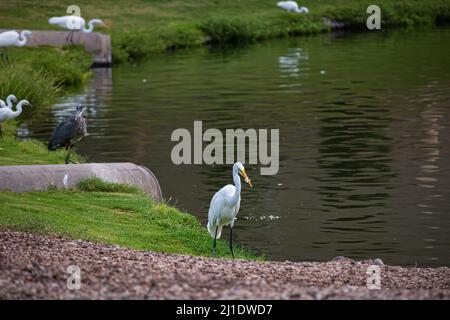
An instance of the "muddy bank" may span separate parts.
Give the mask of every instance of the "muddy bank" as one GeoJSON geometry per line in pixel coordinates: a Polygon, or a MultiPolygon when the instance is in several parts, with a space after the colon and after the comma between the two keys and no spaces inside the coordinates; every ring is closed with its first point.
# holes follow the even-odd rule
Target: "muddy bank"
{"type": "Polygon", "coordinates": [[[257,262],[238,260],[228,260],[153,253],[145,251],[131,250],[111,245],[103,245],[82,241],[37,235],[0,229],[0,299],[64,299],[77,298],[100,299],[124,298],[147,299],[450,299],[450,268],[406,268],[394,266],[381,266],[381,290],[370,290],[366,288],[367,269],[374,261],[355,261],[348,259],[339,259],[325,263],[311,262],[294,263],[290,262],[257,262]],[[68,265],[77,265],[81,270],[81,289],[70,291],[67,287],[67,279],[70,275],[66,273],[68,265]]]}

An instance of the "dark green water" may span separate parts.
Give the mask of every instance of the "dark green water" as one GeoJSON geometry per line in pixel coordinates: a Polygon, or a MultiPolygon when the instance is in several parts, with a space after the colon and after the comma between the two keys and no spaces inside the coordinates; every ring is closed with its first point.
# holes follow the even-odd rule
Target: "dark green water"
{"type": "Polygon", "coordinates": [[[72,110],[76,101],[88,106],[91,137],[80,144],[80,152],[93,161],[104,162],[129,161],[148,166],[158,177],[165,196],[178,206],[196,215],[206,224],[208,206],[211,196],[222,186],[231,182],[231,166],[184,165],[176,166],[171,162],[171,132],[177,128],[193,129],[193,120],[203,120],[203,128],[280,128],[280,172],[274,176],[259,176],[259,166],[251,166],[247,169],[255,185],[254,190],[244,189],[235,232],[237,242],[277,260],[328,260],[339,255],[357,258],[380,258],[389,264],[432,266],[450,265],[450,29],[407,32],[324,35],[307,38],[273,41],[241,48],[212,52],[205,49],[178,53],[141,63],[97,73],[90,87],[54,106],[47,120],[22,126],[21,134],[47,140],[56,122],[72,110]]]}

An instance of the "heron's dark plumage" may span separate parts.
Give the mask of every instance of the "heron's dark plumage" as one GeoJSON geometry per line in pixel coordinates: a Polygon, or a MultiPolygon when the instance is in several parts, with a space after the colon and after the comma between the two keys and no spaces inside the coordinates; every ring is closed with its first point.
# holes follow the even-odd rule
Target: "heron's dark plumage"
{"type": "Polygon", "coordinates": [[[48,144],[48,150],[55,150],[59,148],[68,147],[77,139],[83,137],[87,135],[87,120],[82,114],[81,108],[77,108],[77,112],[76,113],[60,123],[58,125],[54,130],[52,135],[48,144]]]}

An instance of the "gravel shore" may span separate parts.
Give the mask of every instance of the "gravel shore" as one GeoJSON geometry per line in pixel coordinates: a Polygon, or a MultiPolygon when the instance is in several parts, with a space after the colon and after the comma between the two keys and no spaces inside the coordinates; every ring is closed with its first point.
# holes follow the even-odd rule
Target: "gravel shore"
{"type": "Polygon", "coordinates": [[[0,299],[70,299],[75,298],[98,299],[283,299],[450,299],[450,268],[409,268],[382,265],[377,261],[355,261],[345,258],[336,259],[329,262],[260,262],[204,258],[126,249],[117,246],[92,243],[78,240],[71,240],[0,229],[0,299]],[[366,288],[367,268],[374,263],[379,263],[381,271],[381,290],[370,290],[366,288]],[[67,288],[67,280],[70,275],[66,272],[69,265],[77,265],[81,270],[81,289],[72,291],[67,288]]]}

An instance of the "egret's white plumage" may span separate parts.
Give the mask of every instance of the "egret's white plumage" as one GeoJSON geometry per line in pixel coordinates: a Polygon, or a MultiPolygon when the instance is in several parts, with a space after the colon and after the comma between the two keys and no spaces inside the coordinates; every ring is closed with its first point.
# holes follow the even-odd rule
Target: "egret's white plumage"
{"type": "Polygon", "coordinates": [[[65,29],[73,31],[80,31],[84,33],[92,33],[95,24],[103,24],[103,21],[99,19],[93,19],[88,22],[88,27],[86,27],[86,23],[84,18],[78,16],[70,15],[69,16],[53,17],[49,19],[49,24],[57,25],[65,29]]]}
{"type": "Polygon", "coordinates": [[[0,33],[0,47],[7,48],[5,47],[16,46],[23,46],[25,45],[27,41],[27,37],[31,37],[32,35],[31,31],[27,30],[23,30],[20,34],[16,31],[11,30],[13,31],[7,31],[0,33]]]}
{"type": "Polygon", "coordinates": [[[16,107],[16,111],[13,110],[7,107],[0,108],[0,122],[2,122],[14,119],[18,117],[22,112],[22,106],[26,106],[30,104],[29,103],[28,101],[24,99],[19,102],[16,107]]]}
{"type": "Polygon", "coordinates": [[[232,174],[234,185],[229,184],[220,189],[212,198],[208,214],[208,223],[207,227],[210,234],[214,240],[213,245],[213,252],[215,255],[215,242],[217,238],[220,238],[223,226],[230,225],[230,248],[234,258],[234,253],[232,247],[232,230],[236,216],[240,209],[241,193],[241,181],[239,175],[240,173],[244,178],[246,183],[252,186],[251,181],[248,177],[243,166],[239,161],[233,165],[232,174]]]}
{"type": "MultiPolygon", "coordinates": [[[[12,110],[12,108],[4,107],[4,103],[2,100],[0,103],[0,105],[2,101],[2,107],[0,109],[0,124],[1,126],[1,123],[7,121],[17,118],[22,112],[22,106],[25,105],[29,105],[29,102],[26,100],[20,100],[16,107],[16,111],[12,110]]],[[[1,127],[0,127],[0,131],[1,131],[1,127]]]]}
{"type": "Polygon", "coordinates": [[[238,182],[239,180],[238,187],[230,184],[225,186],[216,193],[213,197],[211,201],[208,216],[208,230],[212,238],[213,237],[220,238],[223,226],[230,225],[231,229],[234,225],[234,221],[237,214],[240,208],[240,203],[241,199],[240,194],[240,178],[236,177],[238,182]],[[215,236],[216,229],[218,225],[217,234],[215,236]]]}
{"type": "Polygon", "coordinates": [[[0,47],[4,50],[2,54],[2,57],[5,63],[8,63],[7,48],[13,46],[24,46],[27,42],[27,38],[32,36],[32,35],[31,31],[27,30],[23,30],[20,34],[16,31],[12,30],[11,31],[7,31],[0,33],[0,47]]]}
{"type": "Polygon", "coordinates": [[[13,101],[15,103],[19,102],[18,101],[15,95],[10,94],[10,96],[9,94],[6,100],[6,107],[10,109],[12,109],[13,105],[12,106],[13,101]]]}
{"type": "Polygon", "coordinates": [[[306,7],[299,7],[299,6],[296,1],[280,1],[276,3],[278,7],[285,10],[289,12],[304,13],[309,13],[309,9],[306,7]]]}

